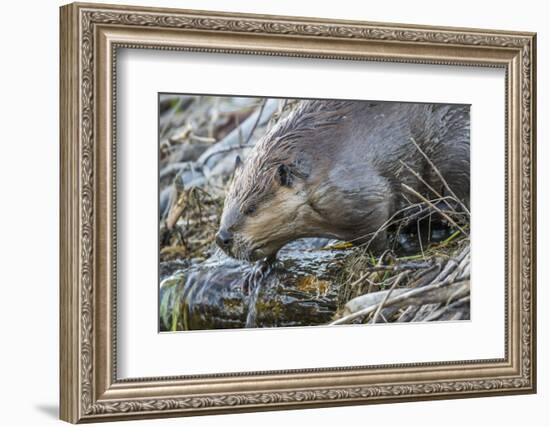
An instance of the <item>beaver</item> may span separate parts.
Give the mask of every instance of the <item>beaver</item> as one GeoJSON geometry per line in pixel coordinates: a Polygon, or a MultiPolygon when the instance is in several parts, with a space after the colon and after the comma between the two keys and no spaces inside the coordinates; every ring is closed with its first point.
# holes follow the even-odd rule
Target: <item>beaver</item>
{"type": "Polygon", "coordinates": [[[443,197],[449,196],[449,190],[460,206],[469,207],[470,181],[470,106],[464,105],[328,100],[301,100],[285,118],[280,120],[259,140],[243,163],[237,156],[235,173],[227,191],[216,241],[223,251],[234,258],[251,261],[267,258],[273,260],[281,247],[294,240],[307,237],[324,237],[369,244],[373,251],[384,249],[387,244],[387,232],[381,229],[390,218],[410,203],[411,195],[403,193],[403,183],[432,200],[434,188],[443,197]],[[441,175],[447,184],[443,185],[441,175]]]}

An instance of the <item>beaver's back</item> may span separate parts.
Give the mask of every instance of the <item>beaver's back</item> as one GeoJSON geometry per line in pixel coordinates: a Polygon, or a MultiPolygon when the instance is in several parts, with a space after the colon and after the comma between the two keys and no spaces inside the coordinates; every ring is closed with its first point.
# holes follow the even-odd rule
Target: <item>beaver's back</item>
{"type": "Polygon", "coordinates": [[[470,154],[470,131],[469,106],[459,105],[401,103],[381,103],[377,104],[355,103],[357,107],[351,111],[356,111],[355,119],[350,121],[353,138],[347,140],[345,154],[343,151],[340,160],[360,158],[371,165],[379,173],[389,180],[393,187],[399,188],[403,182],[424,193],[426,189],[424,185],[419,185],[418,179],[411,174],[410,169],[416,172],[433,187],[444,192],[441,181],[422,152],[426,155],[439,171],[455,193],[465,204],[469,204],[470,154]],[[363,143],[353,144],[355,139],[363,143]]]}
{"type": "Polygon", "coordinates": [[[423,156],[422,151],[436,167],[461,201],[469,206],[470,154],[470,129],[469,106],[463,105],[382,102],[332,101],[313,101],[322,104],[322,108],[326,111],[340,112],[342,119],[339,125],[333,127],[332,133],[310,145],[311,155],[315,157],[318,163],[328,160],[327,166],[332,175],[331,181],[338,180],[349,181],[350,176],[357,180],[353,188],[359,182],[365,182],[366,188],[373,174],[379,174],[388,181],[394,192],[400,192],[402,182],[424,193],[426,189],[410,171],[412,169],[431,185],[444,193],[442,183],[427,159],[423,156]],[[358,168],[364,172],[364,177],[360,178],[355,172],[358,168]]]}
{"type": "MultiPolygon", "coordinates": [[[[437,168],[446,182],[463,204],[469,205],[470,156],[469,151],[469,106],[457,105],[381,102],[327,101],[310,101],[309,109],[317,112],[323,121],[330,113],[340,115],[339,122],[323,133],[322,137],[302,142],[302,149],[312,159],[313,171],[309,179],[311,187],[310,200],[313,207],[325,217],[332,230],[330,235],[349,240],[371,233],[383,224],[389,217],[409,203],[412,195],[403,193],[404,183],[430,199],[437,198],[433,193],[415,174],[419,176],[442,196],[450,196],[433,167],[437,168]]],[[[309,107],[303,106],[305,113],[309,107]]]]}

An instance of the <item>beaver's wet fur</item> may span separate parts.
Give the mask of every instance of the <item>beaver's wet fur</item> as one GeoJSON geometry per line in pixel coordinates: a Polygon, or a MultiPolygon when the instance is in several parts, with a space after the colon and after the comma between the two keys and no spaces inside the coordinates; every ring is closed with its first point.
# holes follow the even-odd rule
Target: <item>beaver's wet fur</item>
{"type": "Polygon", "coordinates": [[[252,261],[264,258],[274,258],[278,250],[288,242],[305,237],[326,237],[359,243],[369,242],[373,251],[383,249],[387,244],[386,231],[375,234],[390,217],[410,203],[410,194],[403,194],[403,182],[431,200],[435,195],[403,163],[419,174],[422,179],[444,196],[449,195],[427,158],[434,164],[463,205],[469,206],[470,182],[470,107],[464,105],[325,100],[301,100],[286,118],[281,120],[259,141],[243,164],[238,166],[227,193],[217,238],[218,245],[227,253],[236,258],[252,261]]]}

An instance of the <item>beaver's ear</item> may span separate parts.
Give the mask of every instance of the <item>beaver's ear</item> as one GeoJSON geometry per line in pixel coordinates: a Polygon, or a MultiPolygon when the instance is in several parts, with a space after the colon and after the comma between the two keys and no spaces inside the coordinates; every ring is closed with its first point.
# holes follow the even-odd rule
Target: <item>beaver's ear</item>
{"type": "Polygon", "coordinates": [[[242,166],[243,163],[240,156],[238,154],[235,159],[235,169],[237,169],[242,166]]]}
{"type": "Polygon", "coordinates": [[[292,185],[292,173],[289,167],[290,166],[288,166],[284,164],[280,164],[277,170],[277,177],[278,181],[282,186],[291,187],[292,185]]]}

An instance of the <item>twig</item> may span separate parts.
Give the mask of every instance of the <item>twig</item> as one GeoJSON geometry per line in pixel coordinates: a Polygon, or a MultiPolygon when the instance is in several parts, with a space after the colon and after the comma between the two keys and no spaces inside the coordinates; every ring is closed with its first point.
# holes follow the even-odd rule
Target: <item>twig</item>
{"type": "Polygon", "coordinates": [[[453,274],[466,258],[469,253],[470,248],[468,244],[458,255],[458,256],[453,259],[449,259],[445,266],[437,276],[434,280],[436,282],[444,280],[453,275],[453,274]]]}
{"type": "MultiPolygon", "coordinates": [[[[418,219],[416,224],[417,226],[417,232],[418,240],[422,256],[424,259],[426,258],[422,242],[422,236],[420,228],[420,222],[418,219]]],[[[428,237],[428,241],[429,241],[431,236],[429,234],[428,237]]]]}
{"type": "Polygon", "coordinates": [[[404,188],[412,194],[421,199],[423,202],[427,204],[439,213],[448,221],[461,231],[465,236],[469,236],[464,230],[464,229],[457,224],[452,218],[443,211],[436,206],[430,201],[415,190],[406,184],[402,183],[402,187],[404,188]]]}
{"type": "Polygon", "coordinates": [[[368,275],[370,275],[371,272],[370,271],[366,273],[365,273],[362,275],[356,280],[347,287],[352,288],[359,284],[364,280],[366,279],[368,275]]]}
{"type": "Polygon", "coordinates": [[[197,135],[191,132],[189,135],[189,138],[198,142],[211,143],[216,143],[216,139],[212,137],[208,137],[202,136],[197,135]]]}
{"type": "MultiPolygon", "coordinates": [[[[435,283],[424,287],[412,289],[411,291],[402,294],[386,301],[387,306],[399,304],[409,304],[413,301],[417,301],[421,303],[430,303],[434,300],[428,300],[429,294],[439,289],[452,284],[453,282],[447,279],[441,282],[435,283]],[[420,296],[424,297],[422,301],[417,300],[420,296]]],[[[372,305],[374,306],[369,306],[356,312],[332,322],[328,325],[339,325],[348,323],[360,317],[363,317],[376,311],[378,305],[372,305]]],[[[467,282],[467,291],[469,294],[469,280],[464,282],[457,282],[457,286],[461,286],[467,282]]],[[[441,302],[439,297],[436,302],[441,302]]],[[[442,301],[445,301],[449,298],[447,297],[442,301]]]]}
{"type": "Polygon", "coordinates": [[[396,323],[406,322],[410,322],[414,317],[416,315],[420,308],[419,306],[410,305],[402,312],[396,321],[396,323]]]}
{"type": "Polygon", "coordinates": [[[260,121],[260,119],[263,113],[264,108],[266,104],[266,99],[263,99],[258,115],[254,124],[248,135],[244,145],[248,145],[250,142],[251,138],[257,127],[260,121]]]}
{"type": "Polygon", "coordinates": [[[420,174],[413,170],[411,167],[401,160],[400,159],[400,163],[406,168],[421,182],[431,191],[433,192],[436,197],[444,201],[451,210],[455,211],[448,201],[436,190],[421,177],[420,174]]]}
{"type": "Polygon", "coordinates": [[[397,272],[402,272],[408,270],[417,269],[421,269],[431,267],[432,263],[426,261],[424,262],[422,261],[417,263],[413,262],[406,262],[401,264],[391,265],[378,265],[371,267],[367,268],[368,272],[366,274],[382,271],[397,272]]]}
{"type": "Polygon", "coordinates": [[[206,164],[207,160],[216,155],[222,154],[236,150],[244,149],[253,147],[255,145],[251,144],[247,145],[248,144],[238,144],[240,145],[235,145],[227,148],[218,150],[211,153],[206,156],[202,164],[206,164]]]}
{"type": "Polygon", "coordinates": [[[458,307],[466,303],[470,302],[470,297],[471,296],[467,295],[455,301],[451,304],[449,304],[439,309],[434,311],[424,318],[423,321],[426,322],[438,320],[440,318],[446,313],[457,308],[458,307]]]}
{"type": "Polygon", "coordinates": [[[462,209],[470,215],[470,211],[469,210],[456,195],[450,187],[438,169],[431,160],[416,142],[414,138],[411,138],[411,142],[414,144],[417,149],[429,164],[437,175],[448,192],[455,198],[457,202],[461,205],[462,209]]]}
{"type": "Polygon", "coordinates": [[[169,164],[163,168],[160,172],[159,177],[161,179],[165,178],[165,177],[178,172],[191,164],[191,162],[176,162],[178,163],[173,163],[169,164]]]}
{"type": "Polygon", "coordinates": [[[241,130],[241,124],[237,124],[237,129],[239,134],[239,138],[240,144],[236,145],[223,149],[218,150],[208,154],[203,160],[202,158],[202,164],[205,165],[210,158],[216,155],[222,154],[236,150],[244,149],[249,148],[254,146],[254,144],[250,144],[250,140],[258,125],[262,116],[264,108],[266,104],[266,100],[264,99],[260,108],[258,114],[254,123],[248,134],[246,141],[243,141],[241,130]]]}
{"type": "MultiPolygon", "coordinates": [[[[402,224],[406,220],[411,221],[410,217],[406,217],[399,219],[399,216],[403,214],[408,211],[415,209],[419,209],[419,212],[411,215],[412,220],[416,218],[421,214],[425,212],[425,209],[423,209],[425,203],[411,203],[410,205],[400,209],[396,212],[389,218],[375,231],[358,237],[354,239],[349,240],[349,244],[362,239],[363,239],[369,236],[372,236],[368,242],[360,246],[369,247],[379,233],[385,230],[395,224],[402,224]]],[[[408,200],[403,193],[402,195],[408,200]]],[[[438,199],[433,201],[439,201],[438,199]]]]}
{"type": "Polygon", "coordinates": [[[382,308],[383,308],[393,291],[402,280],[408,273],[408,271],[404,271],[398,275],[388,292],[384,298],[378,306],[378,307],[372,319],[371,323],[376,323],[378,317],[382,308]]]}

